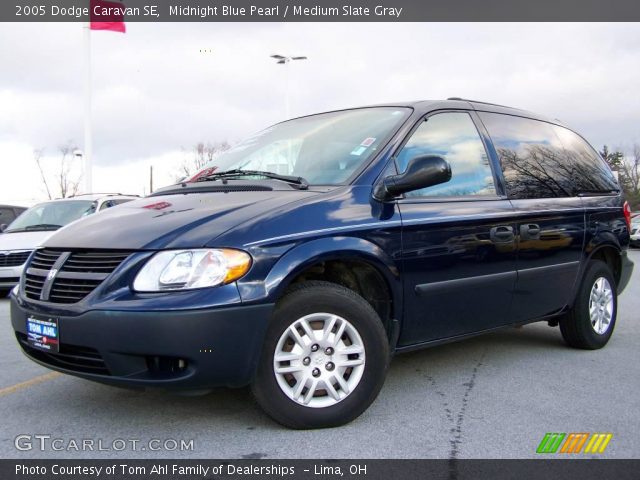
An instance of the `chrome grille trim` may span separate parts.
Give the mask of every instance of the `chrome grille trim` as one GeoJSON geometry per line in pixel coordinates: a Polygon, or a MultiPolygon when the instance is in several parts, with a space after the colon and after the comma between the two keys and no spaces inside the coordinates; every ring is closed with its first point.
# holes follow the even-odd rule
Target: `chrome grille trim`
{"type": "Polygon", "coordinates": [[[29,299],[61,304],[72,304],[81,301],[103,282],[132,252],[114,251],[62,251],[46,249],[36,251],[28,265],[23,276],[24,295],[29,299]]]}

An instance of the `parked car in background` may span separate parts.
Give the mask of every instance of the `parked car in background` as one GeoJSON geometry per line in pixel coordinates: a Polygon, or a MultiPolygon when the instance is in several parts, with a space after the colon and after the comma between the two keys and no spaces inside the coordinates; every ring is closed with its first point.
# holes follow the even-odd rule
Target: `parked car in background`
{"type": "Polygon", "coordinates": [[[18,283],[25,263],[32,251],[50,236],[54,232],[66,225],[80,218],[138,198],[134,195],[108,194],[86,194],[73,197],[40,203],[28,209],[8,225],[0,237],[0,296],[5,296],[8,290],[18,283]]]}
{"type": "Polygon", "coordinates": [[[632,218],[631,232],[630,241],[630,245],[633,247],[640,247],[640,216],[636,216],[632,218]]]}
{"type": "Polygon", "coordinates": [[[21,207],[9,205],[0,205],[0,233],[4,231],[8,226],[11,223],[23,212],[28,209],[25,207],[21,207]]]}
{"type": "MultiPolygon", "coordinates": [[[[49,238],[30,258],[19,285],[11,294],[11,322],[21,348],[29,358],[51,369],[111,385],[204,391],[213,387],[250,385],[259,404],[276,421],[293,428],[333,427],[353,420],[373,402],[382,387],[392,355],[456,340],[504,327],[542,321],[558,327],[568,346],[584,349],[604,348],[614,331],[620,294],[628,284],[634,263],[627,257],[631,211],[609,166],[581,136],[555,120],[520,110],[458,99],[350,109],[308,116],[279,123],[215,158],[218,169],[197,181],[166,187],[148,197],[72,224],[49,238]]],[[[585,359],[585,370],[601,356],[585,359]]]]}

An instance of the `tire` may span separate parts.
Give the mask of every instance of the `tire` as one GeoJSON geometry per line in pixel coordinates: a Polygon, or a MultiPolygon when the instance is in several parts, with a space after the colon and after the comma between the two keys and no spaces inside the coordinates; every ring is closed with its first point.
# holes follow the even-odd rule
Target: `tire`
{"type": "Polygon", "coordinates": [[[390,359],[388,339],[379,316],[364,299],[349,289],[329,282],[311,281],[294,285],[276,306],[265,340],[252,390],[257,402],[270,417],[282,425],[296,429],[305,429],[335,427],[348,423],[365,411],[376,398],[384,382],[390,359]],[[291,361],[276,361],[276,352],[279,358],[296,357],[291,361]],[[292,326],[301,338],[295,342],[292,326]],[[357,351],[362,353],[341,354],[347,348],[346,352],[357,351]],[[339,327],[345,332],[338,337],[339,327]],[[279,370],[276,374],[276,362],[279,370]]]}
{"type": "Polygon", "coordinates": [[[560,321],[560,327],[563,338],[568,345],[575,348],[592,350],[604,347],[609,340],[614,330],[617,314],[617,299],[616,284],[611,270],[607,264],[601,261],[595,260],[590,262],[586,270],[572,310],[560,321]],[[601,303],[599,306],[598,298],[609,307],[602,309],[601,303]],[[596,312],[593,318],[589,307],[595,307],[596,312]],[[598,312],[604,311],[603,315],[599,316],[598,312]],[[601,287],[595,287],[598,281],[601,287]],[[591,299],[593,291],[595,298],[591,299]],[[599,297],[597,292],[604,296],[599,297]],[[608,289],[609,294],[604,295],[608,289]]]}

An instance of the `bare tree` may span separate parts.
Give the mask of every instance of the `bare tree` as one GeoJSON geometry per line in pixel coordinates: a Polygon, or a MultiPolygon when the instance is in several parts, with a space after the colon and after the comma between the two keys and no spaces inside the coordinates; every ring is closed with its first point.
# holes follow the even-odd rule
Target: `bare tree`
{"type": "Polygon", "coordinates": [[[632,156],[629,158],[625,158],[622,164],[621,173],[622,173],[624,182],[632,195],[636,195],[640,194],[640,144],[633,144],[632,156]]]}
{"type": "Polygon", "coordinates": [[[47,168],[46,164],[43,160],[45,150],[41,148],[33,151],[33,157],[39,171],[48,199],[52,199],[56,196],[66,198],[77,194],[80,186],[81,176],[75,166],[74,152],[77,148],[73,142],[70,141],[65,144],[57,148],[60,155],[58,165],[47,168]]]}
{"type": "Polygon", "coordinates": [[[226,141],[209,143],[200,142],[195,145],[189,150],[187,155],[180,168],[180,177],[189,177],[201,170],[217,156],[230,148],[230,144],[226,141]]]}
{"type": "Polygon", "coordinates": [[[61,198],[65,198],[76,195],[78,193],[81,177],[81,175],[77,175],[74,179],[72,172],[74,160],[74,152],[77,148],[72,142],[68,142],[65,144],[60,146],[58,150],[61,155],[59,171],[57,178],[61,198]]]}
{"type": "Polygon", "coordinates": [[[41,159],[43,151],[43,149],[34,149],[33,154],[34,159],[40,173],[43,183],[45,187],[48,199],[51,200],[52,198],[50,189],[41,163],[41,159]]]}

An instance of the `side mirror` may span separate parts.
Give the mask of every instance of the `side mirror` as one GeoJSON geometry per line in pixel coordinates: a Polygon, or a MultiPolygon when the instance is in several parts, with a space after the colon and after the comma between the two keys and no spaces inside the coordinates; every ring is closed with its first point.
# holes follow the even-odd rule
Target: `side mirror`
{"type": "Polygon", "coordinates": [[[0,224],[0,233],[4,232],[7,228],[9,226],[6,224],[0,224]]]}
{"type": "Polygon", "coordinates": [[[433,155],[420,155],[410,160],[406,169],[402,174],[385,177],[374,189],[373,197],[378,200],[383,201],[387,201],[404,193],[421,189],[448,182],[451,178],[451,168],[448,162],[439,156],[433,155]]]}

